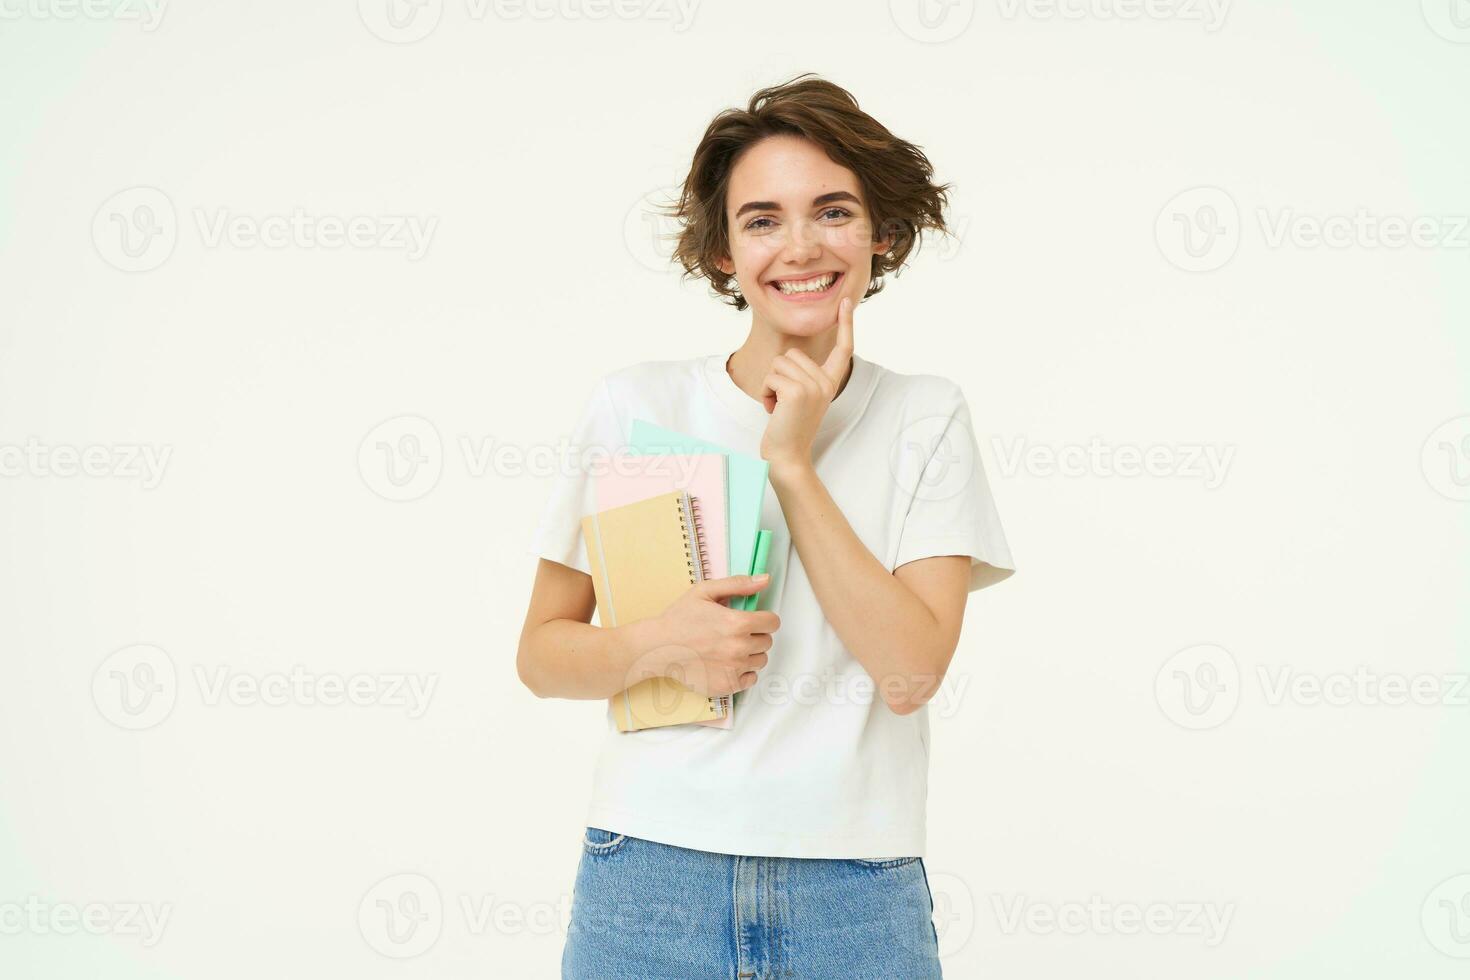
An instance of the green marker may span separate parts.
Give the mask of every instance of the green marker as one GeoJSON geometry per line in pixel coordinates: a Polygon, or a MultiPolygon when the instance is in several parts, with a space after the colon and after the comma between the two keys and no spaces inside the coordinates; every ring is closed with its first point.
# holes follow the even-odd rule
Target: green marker
{"type": "MultiPolygon", "coordinates": [[[[772,534],[771,530],[759,530],[752,563],[751,576],[757,576],[765,573],[767,569],[769,550],[772,534]]],[[[757,609],[760,593],[740,597],[743,603],[741,607],[744,611],[753,611],[757,609]]]]}

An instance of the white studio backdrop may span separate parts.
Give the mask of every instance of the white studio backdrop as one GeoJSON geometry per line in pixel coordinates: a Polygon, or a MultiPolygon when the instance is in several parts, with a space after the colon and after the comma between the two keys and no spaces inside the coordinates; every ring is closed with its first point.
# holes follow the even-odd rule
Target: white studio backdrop
{"type": "Polygon", "coordinates": [[[929,870],[947,976],[962,978],[1453,978],[1470,960],[1470,688],[1463,598],[1470,583],[1470,233],[1464,93],[1470,90],[1470,8],[1461,0],[1385,3],[1081,0],[926,3],[541,2],[297,3],[0,0],[0,977],[555,978],[603,707],[535,699],[517,683],[513,660],[536,560],[525,552],[550,483],[545,469],[600,373],[626,363],[734,350],[748,323],[675,275],[648,208],[676,185],[709,118],[760,88],[811,70],[852,90],[865,110],[925,150],[953,191],[954,239],[934,239],[856,318],[856,350],[895,371],[947,375],[964,388],[1019,574],[972,597],[954,669],[932,711],[929,870]]]}

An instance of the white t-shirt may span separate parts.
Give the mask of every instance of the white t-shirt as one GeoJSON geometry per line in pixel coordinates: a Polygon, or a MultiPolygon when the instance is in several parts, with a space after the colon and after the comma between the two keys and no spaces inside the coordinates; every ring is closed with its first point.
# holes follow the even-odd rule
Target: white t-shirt
{"type": "MultiPolygon", "coordinates": [[[[611,716],[597,767],[586,824],[671,845],[738,855],[820,858],[880,858],[924,855],[929,733],[927,708],[897,716],[825,617],[787,529],[779,499],[768,485],[760,527],[773,530],[768,569],[772,577],[758,607],[776,611],[782,620],[756,685],[739,696],[731,731],[689,724],[620,734],[611,716]]],[[[898,374],[854,354],[850,380],[828,408],[811,449],[816,472],[856,534],[887,570],[932,555],[969,555],[971,592],[1010,576],[1014,568],[985,476],[965,397],[957,385],[941,376],[898,374]]],[[[605,375],[587,403],[572,440],[583,464],[557,476],[529,552],[588,573],[579,520],[595,509],[591,475],[608,469],[608,453],[624,449],[634,417],[755,457],[770,416],[725,373],[726,353],[688,359],[639,363],[605,375]]]]}

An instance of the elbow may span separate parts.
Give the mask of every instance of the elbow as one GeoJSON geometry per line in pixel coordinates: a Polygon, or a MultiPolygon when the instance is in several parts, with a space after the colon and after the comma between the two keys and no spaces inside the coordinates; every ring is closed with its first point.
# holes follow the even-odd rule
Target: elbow
{"type": "Polygon", "coordinates": [[[891,712],[899,716],[909,715],[919,710],[929,699],[933,692],[932,688],[925,684],[909,681],[901,685],[889,685],[882,692],[883,701],[891,712]]]}
{"type": "Polygon", "coordinates": [[[518,672],[519,678],[523,686],[538,699],[546,699],[551,697],[549,689],[543,684],[538,676],[522,668],[518,672]]]}
{"type": "Polygon", "coordinates": [[[907,716],[920,709],[928,701],[911,698],[889,698],[884,700],[890,710],[898,716],[907,716]]]}
{"type": "Polygon", "coordinates": [[[523,656],[517,656],[517,673],[520,683],[536,697],[543,697],[537,685],[535,675],[529,668],[523,656]]]}
{"type": "Polygon", "coordinates": [[[517,676],[523,686],[538,698],[544,699],[550,696],[541,674],[536,670],[533,657],[529,648],[523,640],[518,650],[516,661],[517,676]]]}
{"type": "MultiPolygon", "coordinates": [[[[897,682],[883,685],[882,696],[887,707],[895,714],[901,716],[910,715],[924,707],[937,692],[944,678],[946,671],[944,667],[934,669],[921,668],[918,672],[903,677],[901,683],[897,682]]],[[[946,656],[944,660],[946,665],[950,657],[946,656]]]]}

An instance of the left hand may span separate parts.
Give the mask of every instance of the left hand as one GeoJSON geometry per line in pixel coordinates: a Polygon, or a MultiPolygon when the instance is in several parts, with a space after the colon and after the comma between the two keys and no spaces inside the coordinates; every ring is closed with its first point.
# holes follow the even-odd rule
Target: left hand
{"type": "Polygon", "coordinates": [[[853,351],[853,299],[845,297],[839,302],[836,344],[821,366],[801,350],[793,348],[773,359],[770,372],[763,380],[765,410],[771,415],[761,443],[761,456],[775,467],[785,467],[795,464],[810,464],[812,445],[819,426],[850,368],[853,351]]]}

